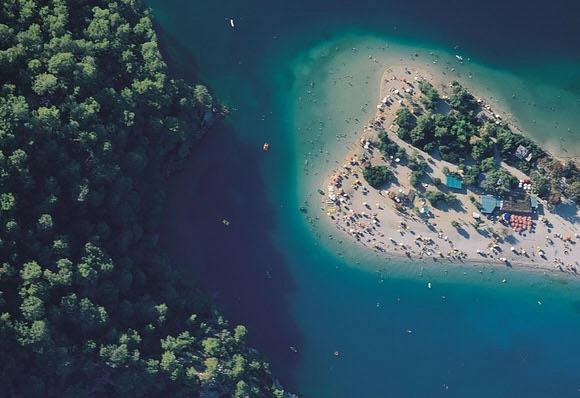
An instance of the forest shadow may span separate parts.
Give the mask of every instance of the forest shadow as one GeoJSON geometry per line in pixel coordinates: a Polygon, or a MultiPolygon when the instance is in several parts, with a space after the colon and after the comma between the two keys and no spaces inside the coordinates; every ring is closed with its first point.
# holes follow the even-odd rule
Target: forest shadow
{"type": "Polygon", "coordinates": [[[172,176],[169,182],[165,222],[161,229],[160,244],[167,251],[176,266],[189,272],[198,284],[224,312],[232,327],[242,323],[249,329],[249,343],[266,353],[273,363],[284,364],[284,369],[273,367],[273,372],[288,384],[292,384],[291,376],[301,353],[292,351],[289,347],[302,347],[304,340],[290,314],[288,296],[297,286],[287,270],[289,266],[282,252],[277,249],[273,241],[275,210],[267,200],[267,195],[259,168],[262,150],[241,141],[233,129],[219,121],[209,132],[203,142],[203,148],[195,152],[182,171],[172,176]]]}
{"type": "Polygon", "coordinates": [[[173,78],[182,79],[190,83],[196,83],[199,79],[199,65],[196,58],[193,53],[183,46],[178,39],[171,35],[154,19],[154,28],[157,33],[158,39],[158,46],[163,58],[166,62],[169,74],[173,78]]]}

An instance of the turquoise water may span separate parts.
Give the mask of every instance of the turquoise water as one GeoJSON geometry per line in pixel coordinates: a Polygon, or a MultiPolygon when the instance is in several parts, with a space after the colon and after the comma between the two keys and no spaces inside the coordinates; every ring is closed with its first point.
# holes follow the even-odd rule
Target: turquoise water
{"type": "Polygon", "coordinates": [[[183,235],[181,239],[162,239],[178,266],[189,269],[203,288],[222,306],[229,319],[249,326],[252,343],[264,350],[284,383],[306,397],[466,397],[565,397],[578,395],[580,304],[577,280],[528,272],[468,266],[431,267],[383,261],[342,243],[326,225],[299,212],[297,207],[312,194],[335,157],[360,131],[360,125],[369,118],[361,108],[374,108],[378,78],[390,60],[419,52],[418,62],[442,72],[446,65],[455,67],[457,77],[503,109],[530,134],[564,156],[578,156],[580,97],[577,28],[560,16],[549,32],[534,33],[555,10],[530,6],[523,9],[515,2],[496,4],[472,8],[462,3],[448,3],[446,9],[389,2],[292,4],[222,1],[201,9],[190,1],[148,1],[170,40],[171,54],[178,54],[194,74],[212,86],[217,96],[236,109],[231,119],[213,129],[184,171],[172,183],[165,236],[183,235]],[[457,52],[470,59],[462,65],[452,63],[457,52]],[[260,147],[267,140],[272,150],[265,154],[260,147]],[[224,228],[221,219],[230,219],[230,228],[224,228]],[[337,131],[346,138],[336,140],[337,131]],[[368,61],[372,54],[379,62],[368,61]]]}

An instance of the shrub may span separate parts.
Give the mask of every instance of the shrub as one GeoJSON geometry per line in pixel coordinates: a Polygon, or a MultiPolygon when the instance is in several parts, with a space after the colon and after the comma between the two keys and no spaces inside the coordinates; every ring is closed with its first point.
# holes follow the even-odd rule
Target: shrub
{"type": "Polygon", "coordinates": [[[437,202],[438,202],[445,199],[445,195],[443,192],[439,191],[429,191],[425,192],[425,198],[429,201],[432,206],[435,206],[437,202]]]}
{"type": "Polygon", "coordinates": [[[363,176],[368,183],[374,188],[376,189],[380,187],[386,183],[393,175],[393,174],[387,167],[383,165],[373,167],[365,168],[363,172],[363,176]]]}
{"type": "Polygon", "coordinates": [[[444,197],[445,202],[450,206],[454,205],[457,201],[457,197],[455,194],[449,193],[450,194],[445,194],[444,197]]]}

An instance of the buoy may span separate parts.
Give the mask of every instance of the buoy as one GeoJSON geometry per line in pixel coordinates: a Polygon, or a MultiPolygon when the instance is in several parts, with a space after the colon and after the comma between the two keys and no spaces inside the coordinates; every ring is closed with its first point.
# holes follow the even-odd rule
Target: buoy
{"type": "Polygon", "coordinates": [[[263,144],[263,149],[264,151],[268,151],[269,149],[269,142],[268,144],[267,142],[263,144]]]}

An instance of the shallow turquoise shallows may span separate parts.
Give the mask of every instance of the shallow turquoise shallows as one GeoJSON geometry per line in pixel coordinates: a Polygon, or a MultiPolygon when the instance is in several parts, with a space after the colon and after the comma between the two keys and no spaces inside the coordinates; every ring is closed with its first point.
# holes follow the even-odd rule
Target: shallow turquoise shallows
{"type": "Polygon", "coordinates": [[[378,79],[391,58],[416,58],[423,65],[445,71],[498,106],[526,132],[561,156],[580,157],[580,26],[556,4],[539,7],[514,0],[469,3],[457,0],[441,3],[374,1],[295,2],[148,0],[162,29],[164,49],[180,76],[195,77],[211,86],[218,98],[232,109],[231,118],[212,129],[183,172],[172,177],[167,218],[161,242],[179,267],[187,270],[222,308],[232,322],[248,325],[252,343],[266,353],[284,385],[305,397],[577,397],[580,390],[580,281],[574,277],[479,266],[400,264],[379,259],[341,241],[340,235],[317,219],[317,188],[348,140],[338,136],[355,137],[370,116],[365,112],[376,103],[378,79]],[[270,151],[261,150],[266,141],[270,151]]]}

